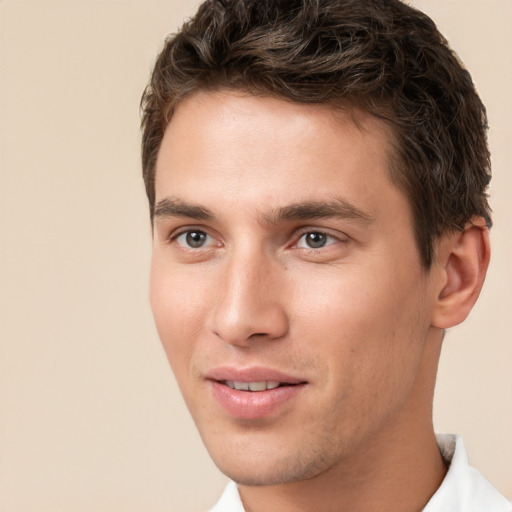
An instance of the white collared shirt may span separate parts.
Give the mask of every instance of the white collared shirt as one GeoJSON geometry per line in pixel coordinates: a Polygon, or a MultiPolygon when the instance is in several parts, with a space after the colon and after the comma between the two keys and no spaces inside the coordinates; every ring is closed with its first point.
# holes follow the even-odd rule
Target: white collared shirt
{"type": "MultiPolygon", "coordinates": [[[[478,471],[470,466],[462,439],[458,436],[446,434],[441,434],[436,437],[443,458],[449,465],[448,471],[441,485],[422,512],[512,512],[512,504],[491,485],[478,471]]],[[[234,482],[229,482],[218,503],[209,512],[244,512],[244,510],[237,487],[234,482]]]]}

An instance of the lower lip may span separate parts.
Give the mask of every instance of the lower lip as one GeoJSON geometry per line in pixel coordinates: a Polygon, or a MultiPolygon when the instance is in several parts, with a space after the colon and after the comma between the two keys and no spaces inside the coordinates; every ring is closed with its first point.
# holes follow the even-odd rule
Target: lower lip
{"type": "Polygon", "coordinates": [[[236,390],[231,388],[226,385],[216,381],[210,381],[214,398],[228,414],[237,419],[249,420],[262,419],[278,412],[301,392],[305,388],[306,384],[301,384],[279,387],[274,389],[256,392],[236,390]]]}

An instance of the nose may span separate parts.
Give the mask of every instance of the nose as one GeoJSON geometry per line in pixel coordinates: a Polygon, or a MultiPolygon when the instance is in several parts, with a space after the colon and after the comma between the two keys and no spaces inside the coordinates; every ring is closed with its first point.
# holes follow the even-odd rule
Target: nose
{"type": "Polygon", "coordinates": [[[235,255],[221,265],[222,269],[219,273],[218,290],[210,318],[210,328],[213,333],[228,344],[244,347],[249,346],[254,343],[256,339],[265,340],[275,340],[281,338],[287,333],[289,326],[288,316],[286,312],[286,305],[283,300],[283,287],[282,276],[285,271],[280,265],[264,255],[251,253],[246,255],[235,255]]]}

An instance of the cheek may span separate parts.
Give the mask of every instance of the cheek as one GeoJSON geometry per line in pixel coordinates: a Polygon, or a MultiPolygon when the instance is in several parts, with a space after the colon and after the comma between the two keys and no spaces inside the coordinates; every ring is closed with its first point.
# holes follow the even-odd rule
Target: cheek
{"type": "Polygon", "coordinates": [[[403,308],[403,300],[398,294],[394,294],[384,276],[371,276],[369,271],[351,268],[333,267],[308,275],[304,273],[295,282],[300,286],[295,286],[292,307],[294,316],[300,321],[302,328],[306,325],[323,333],[327,338],[338,337],[346,343],[353,341],[360,345],[376,334],[384,338],[388,329],[394,329],[397,308],[403,308]]]}
{"type": "Polygon", "coordinates": [[[187,364],[193,354],[194,342],[198,337],[203,324],[202,318],[205,305],[205,299],[204,290],[191,284],[185,273],[174,270],[160,260],[158,256],[153,256],[150,279],[150,303],[158,333],[170,363],[174,371],[179,374],[184,363],[187,364]]]}
{"type": "Polygon", "coordinates": [[[298,298],[296,313],[298,320],[296,328],[299,340],[308,331],[310,348],[318,355],[321,351],[329,366],[328,385],[345,390],[344,396],[358,394],[362,401],[379,402],[378,397],[386,402],[385,394],[392,395],[392,389],[399,394],[401,388],[406,389],[411,386],[422,354],[423,344],[429,324],[425,308],[421,282],[415,279],[402,277],[398,274],[381,272],[376,274],[367,271],[356,275],[347,272],[345,278],[336,278],[315,279],[316,288],[308,286],[294,296],[298,298]],[[321,293],[305,293],[305,289],[321,289],[321,293]]]}

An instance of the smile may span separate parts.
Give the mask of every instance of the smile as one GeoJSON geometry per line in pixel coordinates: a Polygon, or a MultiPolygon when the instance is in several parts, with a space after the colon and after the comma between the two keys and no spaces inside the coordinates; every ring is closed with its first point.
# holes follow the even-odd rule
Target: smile
{"type": "Polygon", "coordinates": [[[219,368],[208,373],[207,377],[214,402],[231,418],[241,420],[259,420],[282,414],[291,410],[298,396],[302,394],[308,386],[307,382],[299,378],[294,377],[281,372],[264,368],[255,368],[242,370],[231,368],[219,368]]]}

